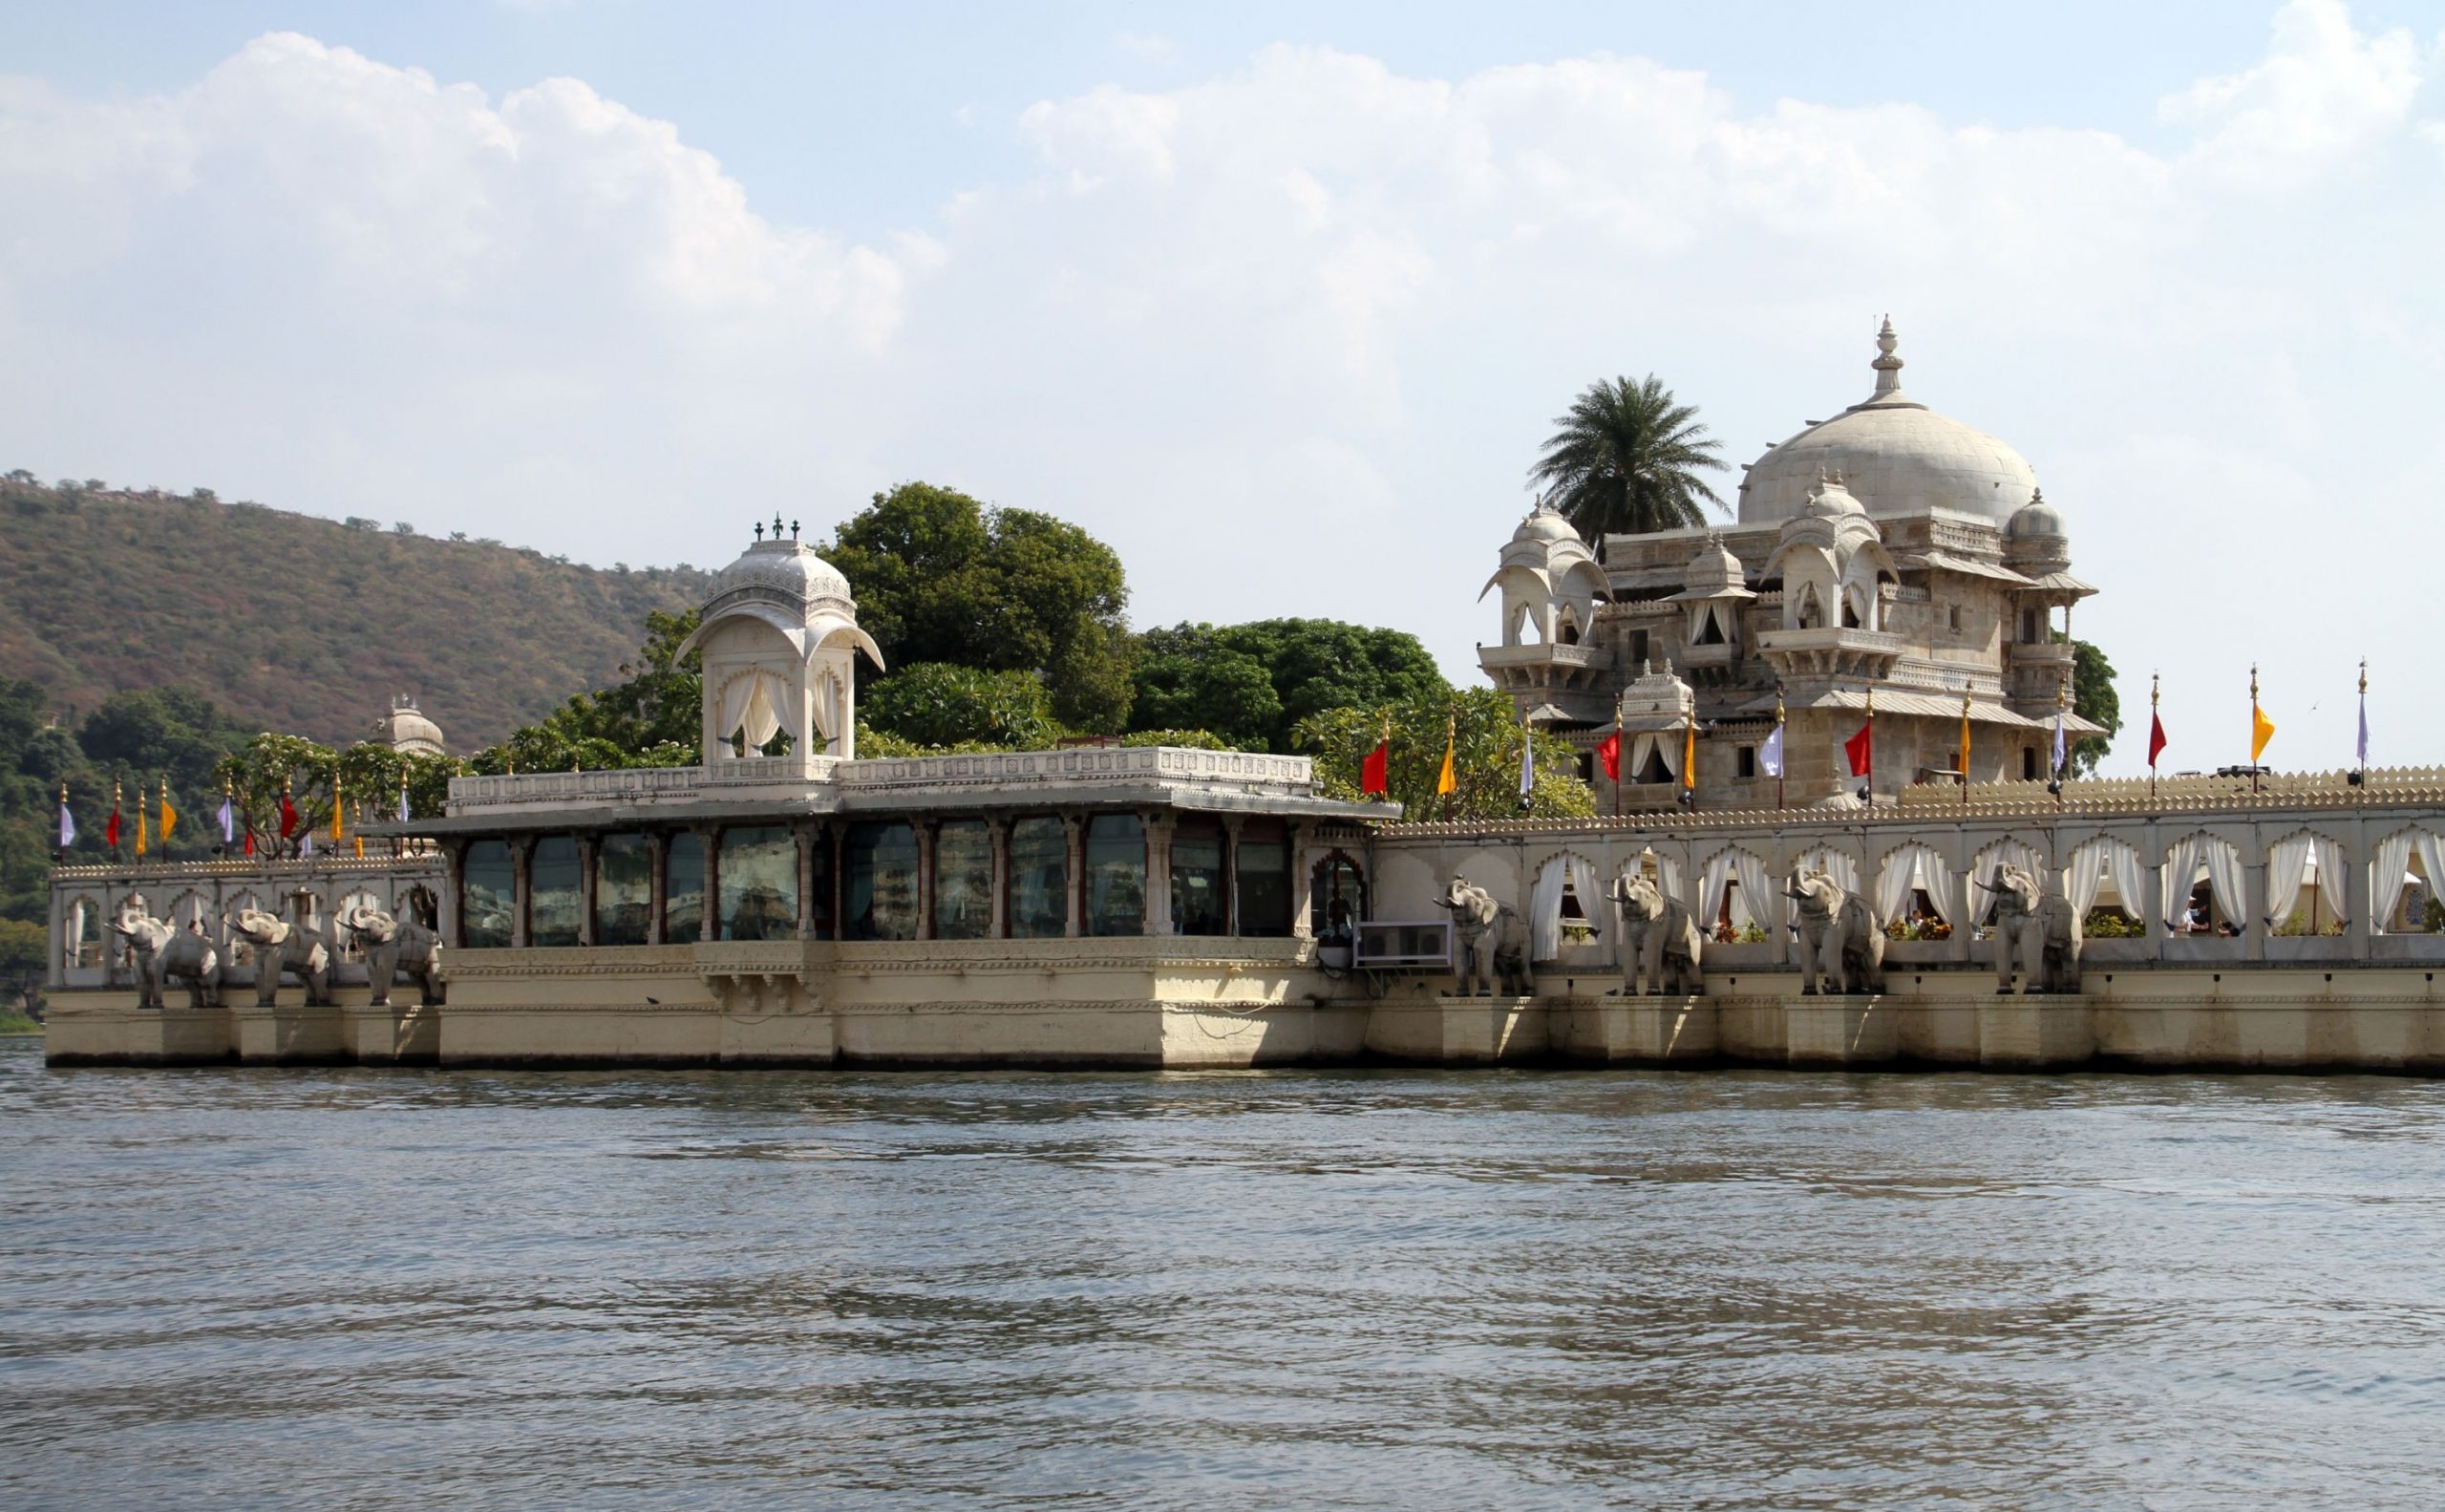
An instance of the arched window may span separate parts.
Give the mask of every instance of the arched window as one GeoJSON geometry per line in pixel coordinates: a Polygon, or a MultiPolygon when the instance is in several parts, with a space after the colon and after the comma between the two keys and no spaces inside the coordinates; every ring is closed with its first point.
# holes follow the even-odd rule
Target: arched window
{"type": "Polygon", "coordinates": [[[1556,639],[1558,645],[1577,645],[1581,637],[1575,614],[1566,607],[1563,612],[1556,639]]]}
{"type": "Polygon", "coordinates": [[[1709,605],[1702,610],[1700,627],[1695,645],[1721,645],[1727,641],[1715,606],[1709,605]]]}
{"type": "Polygon", "coordinates": [[[2439,883],[2445,883],[2445,836],[2413,825],[2397,831],[2378,842],[2371,864],[2371,917],[2376,929],[2389,933],[2433,932],[2445,909],[2437,905],[2439,883]]]}
{"type": "Polygon", "coordinates": [[[1352,858],[1336,848],[1316,863],[1313,871],[1309,928],[1314,938],[1326,944],[1347,944],[1353,939],[1356,925],[1369,917],[1364,871],[1352,858]]]}
{"type": "Polygon", "coordinates": [[[64,914],[61,946],[63,968],[78,969],[101,965],[100,932],[101,915],[98,902],[86,894],[71,900],[64,914]]]}
{"type": "Polygon", "coordinates": [[[2239,934],[2245,928],[2246,911],[2243,889],[2243,872],[2239,852],[2229,841],[2202,831],[2177,841],[2168,851],[2163,870],[2162,896],[2167,929],[2176,934],[2239,934]]]}

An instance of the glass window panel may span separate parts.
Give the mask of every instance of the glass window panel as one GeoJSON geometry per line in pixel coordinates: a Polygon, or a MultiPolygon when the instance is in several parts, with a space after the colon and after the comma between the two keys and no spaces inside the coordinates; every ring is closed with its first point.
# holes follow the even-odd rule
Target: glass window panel
{"type": "Polygon", "coordinates": [[[1286,937],[1290,933],[1291,910],[1290,862],[1286,838],[1280,825],[1251,820],[1243,832],[1238,851],[1239,934],[1249,937],[1286,937]]]}
{"type": "Polygon", "coordinates": [[[1090,821],[1086,837],[1085,861],[1087,889],[1086,932],[1095,935],[1125,935],[1144,933],[1145,887],[1145,848],[1142,823],[1137,815],[1099,815],[1090,821]]]}
{"type": "Polygon", "coordinates": [[[704,861],[701,841],[693,831],[677,831],[670,836],[666,857],[665,942],[678,944],[699,944],[704,896],[704,861]]]}
{"type": "Polygon", "coordinates": [[[722,833],[718,877],[722,916],[720,938],[727,940],[795,939],[797,920],[797,848],[791,831],[783,826],[727,829],[722,833]]]}
{"type": "Polygon", "coordinates": [[[1349,944],[1354,936],[1356,923],[1365,916],[1363,880],[1356,862],[1337,852],[1317,865],[1311,907],[1310,926],[1315,939],[1331,944],[1349,944]]]}
{"type": "Polygon", "coordinates": [[[511,921],[515,901],[515,877],[507,841],[499,839],[471,842],[464,855],[460,899],[461,942],[465,948],[508,948],[512,938],[511,921]]]}
{"type": "Polygon", "coordinates": [[[1171,914],[1174,932],[1181,935],[1205,936],[1224,934],[1228,928],[1224,840],[1222,826],[1212,820],[1183,819],[1176,826],[1171,848],[1171,914]]]}
{"type": "Polygon", "coordinates": [[[913,829],[907,823],[867,821],[851,826],[845,846],[843,938],[854,940],[914,940],[918,918],[918,848],[913,829]]]}
{"type": "Polygon", "coordinates": [[[1010,841],[1010,933],[1012,938],[1059,938],[1067,932],[1068,839],[1064,822],[1054,816],[1020,819],[1012,824],[1010,841]]]}
{"type": "Polygon", "coordinates": [[[633,946],[647,943],[651,903],[651,856],[646,836],[640,833],[606,834],[597,848],[594,937],[599,946],[633,946]]]}
{"type": "Polygon", "coordinates": [[[934,936],[943,939],[986,938],[990,932],[992,901],[991,844],[989,828],[982,820],[942,822],[937,832],[935,849],[934,936]]]}
{"type": "Polygon", "coordinates": [[[535,946],[572,946],[579,942],[581,867],[576,841],[570,836],[550,836],[537,841],[530,861],[529,940],[535,946]]]}

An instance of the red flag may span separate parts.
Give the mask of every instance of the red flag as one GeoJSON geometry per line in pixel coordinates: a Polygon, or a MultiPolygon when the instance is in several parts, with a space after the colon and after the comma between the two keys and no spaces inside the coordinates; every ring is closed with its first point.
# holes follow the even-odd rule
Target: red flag
{"type": "Polygon", "coordinates": [[[291,838],[299,827],[299,816],[290,796],[285,792],[281,801],[280,837],[285,840],[291,838]]]}
{"type": "Polygon", "coordinates": [[[1872,737],[1873,718],[1862,724],[1862,728],[1843,744],[1849,763],[1851,776],[1867,777],[1872,772],[1872,737]]]}
{"type": "Polygon", "coordinates": [[[1389,739],[1381,743],[1361,761],[1361,786],[1363,794],[1389,795],[1389,739]]]}
{"type": "Polygon", "coordinates": [[[244,832],[244,855],[248,858],[252,858],[255,853],[255,844],[252,834],[251,826],[244,832]]]}
{"type": "Polygon", "coordinates": [[[2158,757],[2167,745],[2168,741],[2159,716],[2152,713],[2152,727],[2148,754],[2148,764],[2152,769],[2157,766],[2158,757]]]}
{"type": "Polygon", "coordinates": [[[116,802],[106,826],[105,838],[107,845],[116,851],[120,842],[121,818],[119,809],[116,802]]]}
{"type": "Polygon", "coordinates": [[[1620,779],[1621,743],[1621,733],[1617,730],[1599,743],[1595,750],[1598,760],[1608,780],[1618,783],[1620,779]]]}

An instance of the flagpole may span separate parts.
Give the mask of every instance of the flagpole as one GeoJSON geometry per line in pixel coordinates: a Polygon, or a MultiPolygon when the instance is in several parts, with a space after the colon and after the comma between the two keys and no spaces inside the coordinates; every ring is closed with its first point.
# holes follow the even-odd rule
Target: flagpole
{"type": "Polygon", "coordinates": [[[2155,747],[2155,735],[2159,728],[2158,708],[2160,690],[2160,674],[2152,671],[2151,707],[2152,717],[2151,749],[2149,759],[2151,806],[2154,806],[2157,798],[2158,752],[2155,747]]]}
{"type": "Polygon", "coordinates": [[[2064,805],[2063,793],[2064,774],[2068,766],[2068,751],[2064,736],[2065,716],[2070,703],[2070,685],[2067,681],[2058,686],[2058,705],[2054,739],[2054,750],[2050,754],[2052,767],[2051,783],[2059,815],[2064,805]]]}
{"type": "MultiPolygon", "coordinates": [[[[1777,740],[1777,811],[1785,809],[1785,788],[1788,760],[1787,741],[1777,740]]],[[[1786,713],[1782,688],[1778,681],[1776,687],[1775,730],[1778,736],[1783,735],[1786,720],[1786,713]]]]}
{"type": "Polygon", "coordinates": [[[1616,716],[1614,734],[1614,756],[1615,769],[1611,777],[1614,820],[1621,819],[1621,789],[1620,765],[1622,758],[1621,737],[1623,733],[1622,692],[1617,690],[1616,700],[1616,716]]]}
{"type": "Polygon", "coordinates": [[[1972,706],[1971,692],[1966,685],[1962,696],[1961,764],[1960,792],[1961,805],[1966,811],[1968,801],[1967,788],[1970,780],[1970,732],[1969,723],[1972,706]]]}
{"type": "Polygon", "coordinates": [[[2365,788],[2368,761],[2368,722],[2367,718],[2368,669],[2367,659],[2363,656],[2359,665],[2358,692],[2359,697],[2358,723],[2355,749],[2355,766],[2356,781],[2365,788]]]}
{"type": "Polygon", "coordinates": [[[2253,797],[2261,792],[2261,783],[2258,759],[2260,753],[2257,732],[2260,717],[2258,668],[2253,664],[2250,671],[2250,689],[2252,714],[2251,729],[2251,751],[2250,763],[2253,797]]]}

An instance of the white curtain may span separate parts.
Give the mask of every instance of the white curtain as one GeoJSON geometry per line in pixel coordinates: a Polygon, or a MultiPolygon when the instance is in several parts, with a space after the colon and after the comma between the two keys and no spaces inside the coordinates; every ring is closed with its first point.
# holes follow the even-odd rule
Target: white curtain
{"type": "Polygon", "coordinates": [[[2187,917],[2191,893],[2200,862],[2200,847],[2205,837],[2195,834],[2176,841],[2168,850],[2162,873],[2161,901],[2163,924],[2169,932],[2174,931],[2187,917]]]}
{"type": "Polygon", "coordinates": [[[1873,901],[1878,917],[1888,922],[1900,916],[1907,902],[1916,880],[1918,856],[1923,847],[1910,843],[1887,855],[1882,862],[1873,901]]]}
{"type": "Polygon", "coordinates": [[[2267,853],[2266,891],[2267,908],[2264,921],[2270,930],[2282,926],[2293,913],[2315,842],[2314,837],[2305,832],[2288,836],[2275,842],[2267,853]]]}
{"type": "Polygon", "coordinates": [[[2238,925],[2247,919],[2243,865],[2238,850],[2229,842],[2203,835],[2200,839],[2200,854],[2207,867],[2212,892],[2226,919],[2238,925]]]}
{"type": "Polygon", "coordinates": [[[2414,844],[2414,832],[2407,828],[2386,838],[2377,846],[2372,863],[2371,896],[2371,932],[2385,932],[2391,928],[2408,881],[2408,866],[2414,844]]]}
{"type": "Polygon", "coordinates": [[[1769,885],[1763,861],[1744,850],[1733,852],[1735,876],[1739,886],[1735,901],[1736,912],[1747,912],[1750,921],[1771,933],[1781,911],[1773,903],[1774,892],[1769,885]]]}
{"type": "Polygon", "coordinates": [[[2118,842],[2098,838],[2074,848],[2063,873],[2063,893],[2072,907],[2074,917],[2085,920],[2101,889],[2109,847],[2118,842]]]}
{"type": "Polygon", "coordinates": [[[1698,923],[1703,933],[1712,938],[1723,912],[1726,892],[1733,874],[1736,852],[1726,850],[1710,858],[1701,867],[1698,913],[1698,923]]]}
{"type": "Polygon", "coordinates": [[[1859,863],[1846,853],[1827,847],[1819,847],[1800,854],[1796,863],[1799,869],[1821,871],[1846,893],[1856,894],[1861,891],[1859,863]]]}
{"type": "Polygon", "coordinates": [[[2105,856],[2125,911],[2135,919],[2144,919],[2143,869],[2137,850],[2126,843],[2110,841],[2105,856]]]}
{"type": "Polygon", "coordinates": [[[2445,888],[2445,840],[2433,832],[2423,830],[2416,832],[2416,846],[2427,877],[2429,892],[2432,897],[2438,895],[2440,888],[2445,888]]]}
{"type": "Polygon", "coordinates": [[[2334,921],[2348,923],[2348,899],[2345,886],[2346,873],[2340,843],[2328,836],[2317,836],[2313,856],[2316,867],[2318,888],[2334,921]]]}
{"type": "MultiPolygon", "coordinates": [[[[1587,925],[1600,936],[1603,932],[1604,916],[1608,911],[1605,897],[1597,888],[1596,870],[1591,862],[1576,855],[1565,857],[1570,886],[1577,899],[1587,925]]],[[[1559,899],[1557,905],[1557,928],[1559,941],[1559,899]]]]}
{"type": "Polygon", "coordinates": [[[1535,880],[1531,895],[1532,959],[1550,962],[1558,957],[1560,946],[1561,903],[1567,873],[1565,857],[1557,856],[1545,863],[1535,880]]]}
{"type": "Polygon", "coordinates": [[[86,904],[80,899],[71,904],[67,916],[64,967],[74,968],[81,965],[81,948],[84,938],[86,920],[86,904]]]}
{"type": "Polygon", "coordinates": [[[1683,880],[1677,861],[1671,857],[1659,854],[1656,859],[1659,884],[1669,896],[1688,902],[1687,896],[1683,891],[1683,880]]]}
{"type": "Polygon", "coordinates": [[[722,736],[742,733],[751,753],[769,742],[781,726],[780,705],[787,700],[787,691],[780,678],[769,670],[753,669],[733,679],[723,689],[719,731],[722,736]]]}

